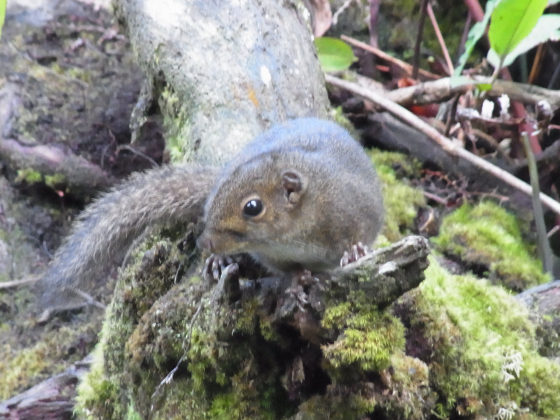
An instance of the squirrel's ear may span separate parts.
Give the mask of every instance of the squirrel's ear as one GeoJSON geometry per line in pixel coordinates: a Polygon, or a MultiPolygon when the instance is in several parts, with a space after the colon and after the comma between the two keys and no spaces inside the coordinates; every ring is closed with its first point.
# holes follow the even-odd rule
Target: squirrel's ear
{"type": "Polygon", "coordinates": [[[294,170],[287,170],[282,173],[281,177],[282,181],[282,185],[284,189],[284,193],[289,205],[294,205],[298,202],[305,191],[307,184],[305,178],[298,172],[294,170]]]}

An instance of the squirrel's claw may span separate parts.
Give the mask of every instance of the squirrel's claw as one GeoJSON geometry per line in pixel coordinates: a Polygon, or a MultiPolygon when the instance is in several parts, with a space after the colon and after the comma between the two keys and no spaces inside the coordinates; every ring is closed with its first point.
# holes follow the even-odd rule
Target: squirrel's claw
{"type": "Polygon", "coordinates": [[[343,267],[353,262],[354,262],[370,253],[371,251],[368,246],[363,245],[362,241],[357,243],[357,244],[352,246],[350,252],[345,251],[342,258],[341,257],[340,266],[343,267]]]}
{"type": "Polygon", "coordinates": [[[302,312],[306,312],[305,306],[309,304],[308,295],[305,288],[319,282],[318,278],[312,276],[311,272],[307,270],[303,270],[302,272],[294,276],[292,280],[292,285],[287,289],[286,289],[285,293],[290,295],[296,300],[298,307],[302,312]]]}
{"type": "Polygon", "coordinates": [[[206,259],[202,274],[207,282],[215,282],[219,281],[222,273],[228,265],[233,264],[234,260],[228,256],[221,256],[213,254],[206,259]]]}

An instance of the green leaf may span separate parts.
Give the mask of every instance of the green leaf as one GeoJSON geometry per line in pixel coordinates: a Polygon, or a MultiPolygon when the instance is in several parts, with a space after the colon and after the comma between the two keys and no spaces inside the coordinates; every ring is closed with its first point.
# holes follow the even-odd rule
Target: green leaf
{"type": "Polygon", "coordinates": [[[454,76],[460,76],[464,67],[476,44],[480,38],[484,35],[486,27],[489,21],[493,11],[496,6],[500,0],[490,0],[486,3],[485,14],[483,20],[477,23],[473,26],[469,32],[467,40],[465,44],[465,50],[459,59],[458,64],[454,72],[454,76]]]}
{"type": "Polygon", "coordinates": [[[6,11],[7,0],[0,0],[0,36],[1,38],[2,28],[4,24],[4,23],[6,11]]]}
{"type": "Polygon", "coordinates": [[[477,88],[481,91],[488,91],[492,89],[492,84],[484,83],[479,83],[478,85],[477,83],[477,88]]]}
{"type": "MultiPolygon", "coordinates": [[[[504,59],[502,65],[504,67],[508,66],[520,55],[526,52],[539,44],[552,40],[556,41],[560,40],[560,14],[548,14],[540,17],[536,25],[528,36],[521,41],[504,59]]],[[[488,53],[487,61],[495,67],[499,66],[500,58],[496,52],[492,48],[488,53]]]]}
{"type": "Polygon", "coordinates": [[[314,42],[317,49],[319,59],[322,69],[326,72],[341,71],[346,69],[354,62],[358,60],[354,55],[351,47],[339,39],[326,37],[315,38],[314,42]]]}
{"type": "Polygon", "coordinates": [[[481,91],[489,90],[493,87],[491,84],[480,81],[473,80],[473,79],[466,76],[452,76],[450,79],[450,86],[453,88],[466,85],[470,85],[475,86],[481,91]]]}
{"type": "Polygon", "coordinates": [[[502,62],[508,54],[512,52],[522,40],[526,38],[532,31],[543,12],[547,4],[547,0],[501,0],[495,8],[492,16],[488,34],[490,45],[502,62]]]}

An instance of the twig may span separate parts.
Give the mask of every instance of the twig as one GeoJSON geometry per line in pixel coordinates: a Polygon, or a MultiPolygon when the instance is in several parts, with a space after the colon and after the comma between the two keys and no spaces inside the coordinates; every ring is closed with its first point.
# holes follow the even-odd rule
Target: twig
{"type": "Polygon", "coordinates": [[[484,17],[484,12],[480,4],[477,0],[464,0],[464,2],[469,10],[470,13],[476,22],[482,21],[484,17]]]}
{"type": "MultiPolygon", "coordinates": [[[[413,66],[386,53],[365,43],[359,41],[355,39],[349,37],[345,35],[341,35],[341,39],[355,46],[363,49],[376,55],[381,58],[394,64],[399,67],[405,72],[410,75],[412,74],[413,66]]],[[[419,74],[424,77],[428,79],[435,80],[440,78],[440,76],[429,72],[419,68],[419,74]]]]}
{"type": "Polygon", "coordinates": [[[456,58],[460,57],[460,56],[464,51],[466,42],[468,37],[468,32],[469,34],[472,19],[472,15],[470,11],[469,11],[462,35],[461,37],[459,46],[456,54],[457,54],[456,58]]]}
{"type": "Polygon", "coordinates": [[[82,297],[87,305],[95,306],[101,309],[106,309],[106,305],[103,304],[94,299],[91,295],[78,289],[73,289],[72,291],[82,297]]]}
{"type": "Polygon", "coordinates": [[[456,120],[456,115],[458,103],[460,96],[458,92],[453,99],[451,105],[448,116],[445,129],[445,136],[448,137],[452,126],[453,124],[456,120]]]}
{"type": "Polygon", "coordinates": [[[421,52],[420,51],[423,35],[423,31],[428,3],[428,0],[422,0],[420,8],[420,16],[418,24],[416,41],[414,51],[412,76],[413,80],[418,78],[418,74],[420,59],[421,52]]]}
{"type": "Polygon", "coordinates": [[[547,86],[548,89],[552,89],[555,85],[557,79],[560,74],[560,63],[558,63],[551,78],[550,78],[549,82],[547,86]]]}
{"type": "Polygon", "coordinates": [[[13,281],[5,282],[1,282],[0,285],[0,289],[7,289],[9,288],[22,286],[28,284],[37,282],[40,278],[39,276],[31,276],[33,277],[29,277],[22,279],[13,281]]]}
{"type": "MultiPolygon", "coordinates": [[[[448,155],[459,157],[466,160],[528,195],[532,195],[532,187],[504,170],[456,145],[442,134],[409,111],[388,99],[371,90],[360,87],[354,83],[343,80],[326,73],[325,77],[327,82],[345,89],[371,101],[382,107],[411,126],[424,133],[442,148],[448,155]]],[[[542,202],[553,211],[560,215],[560,203],[541,192],[539,196],[542,202]]]]}
{"type": "Polygon", "coordinates": [[[434,201],[445,206],[446,204],[447,206],[447,200],[444,199],[434,194],[430,193],[426,191],[422,191],[425,197],[434,201]]]}
{"type": "Polygon", "coordinates": [[[448,74],[451,75],[454,71],[454,67],[449,54],[448,50],[446,46],[440,30],[432,7],[428,1],[427,8],[427,12],[430,19],[438,40],[442,49],[447,65],[448,69],[448,74]]]}
{"type": "MultiPolygon", "coordinates": [[[[378,34],[379,26],[378,28],[379,12],[380,0],[369,0],[370,18],[369,26],[370,38],[370,45],[375,48],[378,48],[378,34]]],[[[375,61],[375,55],[374,57],[375,61]]]]}
{"type": "MultiPolygon", "coordinates": [[[[151,398],[154,399],[157,395],[162,386],[170,383],[173,379],[174,375],[177,371],[179,367],[182,362],[186,357],[191,345],[191,340],[194,324],[197,318],[203,307],[203,302],[201,302],[191,320],[188,333],[183,343],[184,351],[183,356],[179,360],[176,365],[165,377],[158,385],[155,390],[152,394],[151,398]],[[184,346],[186,342],[186,347],[184,346]]],[[[155,409],[153,403],[151,406],[151,410],[155,409]]]]}
{"type": "Polygon", "coordinates": [[[540,44],[537,49],[537,50],[533,63],[529,77],[527,81],[528,84],[534,84],[540,72],[542,66],[542,62],[544,57],[544,45],[546,44],[540,44]]]}
{"type": "Polygon", "coordinates": [[[338,18],[340,14],[346,10],[354,0],[346,0],[339,9],[337,9],[333,15],[331,20],[333,26],[336,26],[338,22],[338,18]]]}
{"type": "MultiPolygon", "coordinates": [[[[369,0],[369,43],[373,48],[378,48],[378,37],[379,27],[378,23],[379,19],[379,14],[380,0],[369,0]]],[[[377,71],[378,58],[373,54],[366,54],[361,63],[362,71],[364,75],[374,77],[377,71]]]]}
{"type": "Polygon", "coordinates": [[[147,155],[137,150],[131,146],[126,144],[117,147],[116,152],[118,153],[122,150],[127,150],[135,154],[144,158],[150,162],[154,167],[158,166],[157,162],[147,155]]]}
{"type": "Polygon", "coordinates": [[[472,132],[475,136],[483,138],[485,140],[493,146],[498,154],[500,154],[503,159],[509,164],[513,166],[514,163],[510,156],[504,151],[496,139],[490,135],[483,131],[473,127],[472,132]]]}
{"type": "Polygon", "coordinates": [[[71,303],[67,305],[47,308],[41,313],[37,319],[37,323],[41,325],[46,323],[55,315],[59,313],[73,311],[81,309],[88,306],[95,306],[103,310],[107,309],[105,305],[97,301],[89,294],[80,290],[76,289],[71,289],[72,292],[78,295],[84,299],[84,301],[76,303],[71,303]]]}
{"type": "MultiPolygon", "coordinates": [[[[451,78],[441,78],[438,80],[425,82],[412,86],[393,90],[385,93],[385,96],[393,101],[402,105],[422,105],[437,102],[442,102],[448,100],[458,93],[465,93],[472,89],[472,85],[465,84],[459,85],[452,85],[451,78]]],[[[490,91],[487,91],[489,96],[496,97],[505,94],[509,96],[512,101],[517,101],[525,103],[536,104],[542,100],[546,100],[551,106],[553,111],[560,108],[560,91],[554,90],[513,82],[500,80],[496,80],[490,91]]],[[[473,84],[480,83],[489,83],[491,78],[478,76],[473,78],[473,84]]]]}
{"type": "Polygon", "coordinates": [[[533,212],[538,238],[538,242],[539,254],[541,255],[544,272],[552,274],[552,255],[548,239],[541,202],[539,199],[539,194],[540,188],[536,162],[535,157],[532,151],[528,134],[524,131],[521,135],[523,140],[523,143],[529,166],[529,171],[532,190],[532,196],[533,212]]]}

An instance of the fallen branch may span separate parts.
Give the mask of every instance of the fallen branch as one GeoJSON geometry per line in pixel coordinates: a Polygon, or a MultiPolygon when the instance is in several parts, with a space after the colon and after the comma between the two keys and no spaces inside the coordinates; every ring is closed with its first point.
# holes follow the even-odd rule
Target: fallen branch
{"type": "MultiPolygon", "coordinates": [[[[384,96],[392,101],[404,106],[411,105],[422,105],[447,101],[456,94],[465,93],[472,89],[472,85],[464,85],[453,86],[451,82],[451,78],[442,78],[438,80],[425,82],[413,86],[397,89],[384,93],[384,96]]],[[[551,106],[553,110],[560,108],[560,92],[555,90],[548,89],[530,85],[501,80],[496,80],[493,84],[491,90],[487,91],[487,95],[495,97],[505,94],[509,96],[512,101],[518,101],[524,103],[536,104],[543,100],[547,101],[551,106]]],[[[478,83],[490,83],[490,77],[473,77],[473,84],[478,83]]]]}
{"type": "Polygon", "coordinates": [[[88,191],[104,189],[113,184],[115,180],[98,166],[91,163],[85,159],[76,155],[70,151],[64,151],[60,149],[46,145],[26,146],[13,139],[4,139],[0,138],[0,158],[7,162],[15,169],[30,169],[38,172],[43,175],[62,175],[66,184],[73,189],[88,191]]]}
{"type": "MultiPolygon", "coordinates": [[[[462,158],[470,162],[480,168],[530,196],[532,192],[531,186],[505,171],[479,157],[456,145],[434,128],[426,123],[418,117],[399,105],[371,90],[363,88],[354,83],[346,81],[330,75],[326,74],[325,78],[327,82],[339,87],[343,88],[355,94],[371,101],[380,106],[425,134],[441,147],[444,151],[450,155],[462,158]]],[[[554,212],[560,215],[560,203],[545,194],[541,193],[539,195],[541,202],[554,212]]]]}
{"type": "Polygon", "coordinates": [[[26,391],[0,403],[0,419],[68,419],[72,418],[74,407],[74,398],[76,394],[75,388],[81,376],[88,371],[92,361],[91,354],[81,361],[74,364],[63,372],[44,381],[26,391]]]}
{"type": "Polygon", "coordinates": [[[437,38],[440,45],[446,61],[447,69],[448,74],[450,75],[454,72],[454,67],[447,48],[442,35],[434,13],[431,5],[428,1],[427,6],[427,12],[430,19],[437,38]]]}
{"type": "Polygon", "coordinates": [[[4,282],[0,283],[0,289],[5,289],[22,286],[28,284],[37,282],[40,278],[39,276],[31,276],[33,277],[28,277],[23,279],[12,281],[4,282]]]}
{"type": "Polygon", "coordinates": [[[430,247],[427,239],[420,236],[409,236],[390,246],[376,250],[370,254],[336,271],[330,280],[330,289],[333,283],[347,290],[360,290],[370,297],[370,302],[376,305],[380,308],[384,308],[391,304],[405,293],[415,288],[425,279],[424,270],[428,267],[429,263],[427,258],[430,252],[430,247]]]}

